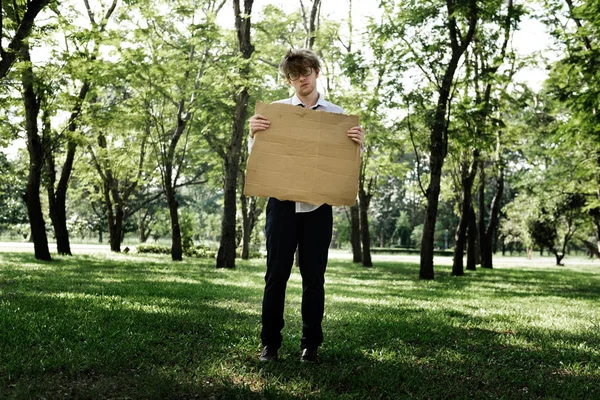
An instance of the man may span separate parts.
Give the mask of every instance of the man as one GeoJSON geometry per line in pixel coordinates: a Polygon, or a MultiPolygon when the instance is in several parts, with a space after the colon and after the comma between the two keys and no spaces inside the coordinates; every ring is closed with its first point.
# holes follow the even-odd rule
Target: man
{"type": "MultiPolygon", "coordinates": [[[[261,337],[263,351],[259,358],[262,361],[272,361],[277,359],[282,340],[281,330],[285,326],[283,317],[286,287],[293,264],[296,247],[299,253],[299,266],[302,279],[302,311],[303,329],[301,341],[301,362],[316,362],[317,350],[323,341],[322,322],[324,310],[324,278],[332,232],[332,207],[326,204],[317,205],[288,201],[281,201],[271,197],[267,204],[266,218],[267,271],[265,277],[265,287],[262,308],[262,326],[261,337]]],[[[320,73],[320,63],[318,58],[312,51],[303,49],[293,49],[288,51],[279,68],[295,91],[294,97],[275,102],[335,113],[345,113],[341,108],[325,100],[317,90],[317,79],[320,73]]],[[[271,124],[266,117],[257,114],[250,118],[250,134],[249,147],[253,144],[255,134],[268,128],[271,124]]],[[[364,141],[364,130],[358,125],[347,131],[347,137],[361,147],[364,141]]]]}

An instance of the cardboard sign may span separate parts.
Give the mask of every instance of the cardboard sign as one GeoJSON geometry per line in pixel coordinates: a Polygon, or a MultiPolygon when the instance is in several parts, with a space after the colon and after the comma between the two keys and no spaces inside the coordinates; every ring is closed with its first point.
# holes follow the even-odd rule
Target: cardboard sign
{"type": "Polygon", "coordinates": [[[286,104],[268,104],[256,102],[256,113],[263,115],[270,121],[270,128],[257,132],[247,164],[246,178],[244,194],[249,196],[272,197],[282,200],[290,200],[318,205],[323,204],[353,206],[357,195],[360,163],[360,146],[347,137],[347,130],[360,124],[358,116],[329,113],[286,104]]]}

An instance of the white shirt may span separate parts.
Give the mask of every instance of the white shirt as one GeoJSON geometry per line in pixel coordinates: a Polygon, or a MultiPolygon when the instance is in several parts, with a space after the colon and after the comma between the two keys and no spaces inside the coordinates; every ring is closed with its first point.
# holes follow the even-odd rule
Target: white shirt
{"type": "MultiPolygon", "coordinates": [[[[334,113],[345,114],[344,110],[340,107],[334,104],[327,101],[320,94],[317,102],[314,106],[310,107],[311,109],[334,113]]],[[[323,204],[316,205],[300,202],[295,202],[295,207],[296,213],[312,212],[321,206],[323,204]]],[[[272,103],[284,104],[288,104],[296,106],[300,106],[305,107],[305,104],[302,103],[296,94],[290,98],[279,100],[272,103]]],[[[249,154],[251,150],[255,139],[249,136],[248,141],[249,154]]]]}

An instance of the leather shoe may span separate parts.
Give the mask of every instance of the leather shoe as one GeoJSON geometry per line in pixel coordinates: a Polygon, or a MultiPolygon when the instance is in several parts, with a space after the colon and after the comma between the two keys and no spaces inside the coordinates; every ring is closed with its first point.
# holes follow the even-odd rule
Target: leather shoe
{"type": "Polygon", "coordinates": [[[259,361],[267,362],[272,361],[274,361],[278,359],[278,350],[276,349],[270,348],[269,346],[265,346],[260,356],[259,357],[259,361]]]}
{"type": "Polygon", "coordinates": [[[302,353],[300,359],[301,362],[306,362],[313,363],[317,361],[317,348],[306,348],[302,350],[302,353]]]}

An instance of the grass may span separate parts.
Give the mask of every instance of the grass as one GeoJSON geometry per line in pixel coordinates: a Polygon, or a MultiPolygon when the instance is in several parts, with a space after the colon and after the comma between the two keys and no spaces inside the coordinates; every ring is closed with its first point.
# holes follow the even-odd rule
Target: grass
{"type": "Polygon", "coordinates": [[[368,270],[347,262],[332,260],[327,268],[325,340],[318,364],[306,365],[297,362],[301,326],[299,274],[295,268],[288,289],[282,360],[265,365],[257,362],[264,266],[262,260],[239,262],[237,270],[215,270],[210,260],[188,260],[177,264],[162,256],[119,255],[58,257],[51,263],[37,262],[30,254],[0,253],[0,398],[151,399],[167,398],[234,399],[287,399],[310,398],[337,399],[456,398],[531,399],[540,398],[589,399],[600,398],[600,267],[585,265],[558,268],[506,267],[493,270],[479,270],[460,278],[449,276],[449,267],[437,266],[436,281],[418,281],[416,264],[380,263],[368,270]]]}

